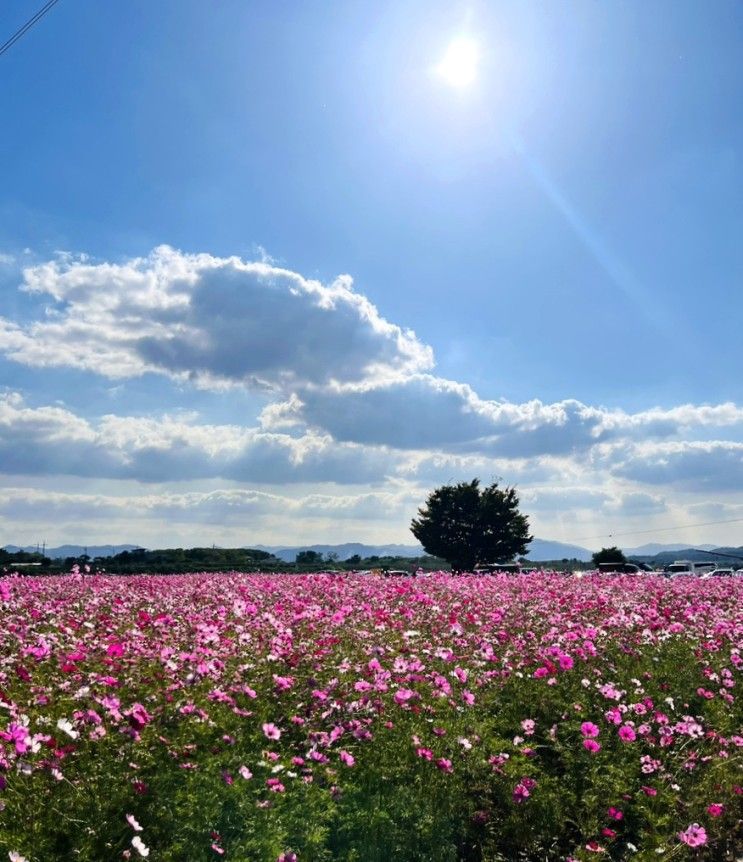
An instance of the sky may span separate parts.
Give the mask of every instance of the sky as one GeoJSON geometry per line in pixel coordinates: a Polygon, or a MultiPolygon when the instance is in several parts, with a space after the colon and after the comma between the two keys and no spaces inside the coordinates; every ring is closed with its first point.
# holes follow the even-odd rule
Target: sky
{"type": "MultiPolygon", "coordinates": [[[[0,165],[0,544],[135,542],[149,547],[362,541],[411,543],[410,518],[436,485],[474,478],[516,486],[535,536],[595,547],[651,540],[743,545],[743,242],[743,7],[737,2],[447,2],[400,0],[343,3],[168,0],[106,4],[62,0],[0,59],[0,165]]],[[[36,13],[40,0],[19,0],[0,9],[0,42],[36,13]]]]}

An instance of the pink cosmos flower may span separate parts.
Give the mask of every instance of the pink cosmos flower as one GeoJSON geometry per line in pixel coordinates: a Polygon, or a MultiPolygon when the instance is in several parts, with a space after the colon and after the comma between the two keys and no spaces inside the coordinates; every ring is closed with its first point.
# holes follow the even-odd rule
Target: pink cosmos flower
{"type": "Polygon", "coordinates": [[[474,705],[475,701],[475,697],[473,693],[467,690],[462,691],[462,700],[469,706],[474,705]]]}
{"type": "Polygon", "coordinates": [[[586,721],[581,724],[581,732],[585,738],[594,738],[599,736],[600,732],[599,727],[595,724],[589,721],[586,721]]]}
{"type": "Polygon", "coordinates": [[[353,767],[355,763],[355,758],[348,752],[344,750],[339,751],[339,757],[342,762],[348,767],[353,767]]]}
{"type": "Polygon", "coordinates": [[[263,732],[266,737],[271,740],[276,740],[280,739],[281,735],[281,730],[273,723],[263,723],[262,728],[263,732]]]}
{"type": "Polygon", "coordinates": [[[238,771],[240,775],[244,780],[248,780],[252,778],[252,773],[247,766],[241,765],[238,771]]]}
{"type": "Polygon", "coordinates": [[[592,753],[597,753],[601,748],[601,744],[594,739],[587,738],[583,740],[583,748],[592,753]]]}
{"type": "Polygon", "coordinates": [[[627,742],[632,742],[636,740],[636,734],[634,729],[629,725],[626,724],[619,728],[618,734],[622,741],[627,742]]]}
{"type": "Polygon", "coordinates": [[[143,831],[143,827],[141,826],[133,815],[127,813],[126,819],[131,827],[135,832],[139,832],[143,831]]]}
{"type": "Polygon", "coordinates": [[[526,736],[530,736],[534,734],[535,726],[535,721],[531,719],[525,719],[521,722],[521,726],[526,736]]]}
{"type": "Polygon", "coordinates": [[[615,807],[611,806],[607,812],[608,817],[614,820],[619,821],[623,819],[623,812],[615,807]]]}
{"type": "Polygon", "coordinates": [[[0,738],[13,743],[17,754],[25,754],[31,747],[32,741],[26,726],[15,723],[11,723],[8,727],[8,731],[0,731],[0,738]]]}
{"type": "Polygon", "coordinates": [[[129,718],[130,722],[136,729],[140,729],[147,725],[151,721],[151,717],[143,705],[139,703],[135,703],[123,713],[129,718]]]}
{"type": "Polygon", "coordinates": [[[451,760],[442,757],[437,760],[436,763],[437,768],[443,772],[448,773],[453,773],[453,768],[451,760]]]}
{"type": "Polygon", "coordinates": [[[691,847],[695,847],[703,845],[707,842],[707,833],[703,826],[696,823],[692,823],[683,831],[678,833],[679,840],[691,847]]]}
{"type": "Polygon", "coordinates": [[[717,817],[721,816],[724,812],[724,805],[719,803],[712,803],[708,805],[706,810],[709,815],[713,817],[717,817]]]}
{"type": "Polygon", "coordinates": [[[402,688],[397,690],[394,696],[395,702],[399,705],[403,705],[416,696],[416,693],[410,689],[402,688]]]}

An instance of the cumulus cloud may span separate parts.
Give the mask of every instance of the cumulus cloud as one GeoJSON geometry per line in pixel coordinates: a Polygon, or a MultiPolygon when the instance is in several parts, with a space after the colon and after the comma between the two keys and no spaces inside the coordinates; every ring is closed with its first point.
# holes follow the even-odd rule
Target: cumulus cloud
{"type": "MultiPolygon", "coordinates": [[[[633,413],[570,399],[554,402],[485,400],[467,384],[435,376],[432,350],[407,329],[387,320],[345,275],[326,285],[263,260],[257,262],[180,252],[163,245],[147,256],[112,264],[66,255],[24,271],[23,289],[48,299],[47,316],[27,324],[0,318],[0,351],[15,361],[37,367],[75,367],[119,381],[149,373],[219,391],[237,386],[264,391],[269,399],[257,426],[204,424],[196,417],[169,414],[147,418],[108,415],[86,420],[59,406],[29,408],[12,396],[0,401],[0,455],[6,474],[53,474],[160,482],[217,478],[278,486],[289,482],[358,484],[382,482],[390,478],[419,486],[478,475],[539,487],[549,483],[567,487],[605,486],[611,476],[638,487],[627,492],[647,493],[639,485],[725,491],[740,487],[743,408],[733,403],[655,408],[633,413]]],[[[636,511],[643,505],[640,497],[626,504],[636,511]]]]}
{"type": "Polygon", "coordinates": [[[119,479],[134,479],[144,482],[181,481],[208,478],[221,478],[254,483],[280,484],[298,482],[379,483],[395,465],[394,459],[382,450],[350,444],[338,444],[326,434],[306,434],[299,437],[230,425],[201,424],[186,416],[163,416],[156,418],[126,417],[107,415],[92,423],[59,406],[28,407],[16,392],[0,397],[0,471],[8,475],[65,475],[119,479]]]}
{"type": "Polygon", "coordinates": [[[286,389],[302,383],[325,384],[335,381],[361,381],[387,375],[406,374],[432,367],[433,352],[412,333],[386,321],[366,297],[354,291],[350,276],[341,276],[328,286],[265,262],[247,263],[236,257],[220,258],[205,254],[185,254],[163,245],[149,255],[119,264],[97,263],[67,255],[24,271],[24,290],[48,296],[53,302],[46,319],[24,326],[0,319],[0,348],[12,359],[34,366],[73,366],[117,379],[153,372],[207,386],[243,385],[267,389],[286,389]]]}
{"type": "Polygon", "coordinates": [[[353,495],[322,495],[288,496],[252,490],[231,489],[203,492],[147,494],[134,496],[120,495],[63,493],[11,487],[4,488],[0,500],[0,517],[46,522],[64,518],[73,521],[117,519],[134,515],[134,520],[157,519],[202,524],[222,524],[247,528],[259,519],[284,519],[287,523],[293,518],[315,518],[331,520],[386,520],[390,514],[402,517],[409,516],[419,501],[407,491],[389,492],[375,492],[353,495]]]}
{"type": "Polygon", "coordinates": [[[49,297],[51,305],[45,318],[26,325],[0,318],[0,348],[9,358],[33,366],[65,366],[85,369],[117,380],[153,372],[206,387],[242,386],[274,393],[274,402],[267,407],[262,420],[268,430],[305,423],[341,441],[406,449],[434,448],[514,458],[585,451],[601,441],[633,436],[671,437],[692,428],[743,426],[743,409],[731,403],[719,405],[687,405],[628,414],[620,410],[590,406],[573,399],[547,404],[534,400],[518,404],[481,399],[467,384],[433,376],[433,351],[410,331],[386,320],[366,297],[355,291],[348,275],[326,285],[265,261],[251,262],[202,254],[185,254],[163,245],[149,255],[115,264],[66,255],[24,271],[24,290],[49,297]]]}
{"type": "Polygon", "coordinates": [[[669,441],[660,443],[637,445],[626,450],[620,461],[611,468],[614,474],[640,483],[654,485],[665,485],[693,492],[724,492],[739,491],[743,486],[743,443],[728,441],[669,441]]]}
{"type": "Polygon", "coordinates": [[[300,388],[286,401],[270,405],[263,413],[263,425],[282,427],[305,424],[326,430],[336,439],[404,449],[436,449],[453,452],[486,454],[498,458],[512,459],[566,455],[588,451],[599,444],[630,439],[677,436],[697,428],[743,427],[743,410],[732,404],[712,405],[686,405],[666,410],[658,408],[630,414],[620,410],[588,405],[572,398],[550,404],[535,400],[519,403],[481,399],[468,385],[427,374],[414,374],[406,377],[370,383],[300,388]]]}

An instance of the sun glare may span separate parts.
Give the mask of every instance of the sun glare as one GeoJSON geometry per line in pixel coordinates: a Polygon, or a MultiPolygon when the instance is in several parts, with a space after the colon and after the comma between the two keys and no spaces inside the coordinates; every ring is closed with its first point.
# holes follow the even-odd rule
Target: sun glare
{"type": "Polygon", "coordinates": [[[474,82],[477,76],[477,70],[479,58],[479,51],[477,43],[473,39],[466,37],[459,37],[450,43],[443,58],[436,67],[437,74],[448,84],[453,87],[462,88],[469,86],[474,82]]]}

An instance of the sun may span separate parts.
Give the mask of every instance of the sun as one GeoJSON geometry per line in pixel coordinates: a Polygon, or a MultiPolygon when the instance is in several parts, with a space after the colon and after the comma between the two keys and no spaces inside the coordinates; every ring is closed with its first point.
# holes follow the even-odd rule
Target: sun
{"type": "Polygon", "coordinates": [[[477,77],[479,58],[479,49],[477,43],[470,37],[458,37],[450,43],[442,59],[435,68],[436,74],[452,87],[465,88],[473,84],[477,77]]]}

